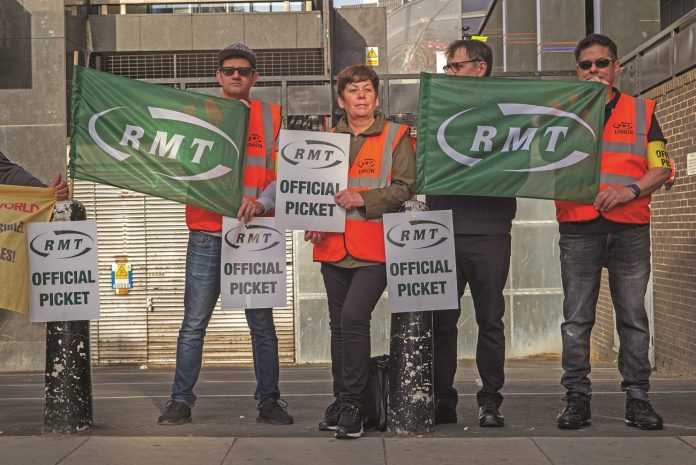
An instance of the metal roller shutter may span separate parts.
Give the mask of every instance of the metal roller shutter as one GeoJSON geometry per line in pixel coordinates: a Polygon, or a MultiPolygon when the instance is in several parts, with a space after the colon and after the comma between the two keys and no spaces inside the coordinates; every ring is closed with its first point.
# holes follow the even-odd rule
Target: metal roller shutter
{"type": "MultiPolygon", "coordinates": [[[[188,231],[185,224],[184,206],[170,201],[109,186],[82,181],[75,181],[75,198],[86,205],[88,218],[95,218],[98,222],[101,320],[92,322],[92,356],[94,364],[103,365],[126,364],[174,365],[176,355],[176,341],[183,313],[184,273],[188,231]],[[127,255],[134,271],[134,287],[128,295],[115,295],[110,282],[111,265],[117,255],[127,255]]],[[[250,337],[243,310],[221,310],[218,303],[208,328],[205,340],[203,364],[247,364],[252,362],[250,337]]],[[[288,303],[286,307],[274,309],[274,316],[279,342],[280,363],[291,363],[295,361],[292,269],[293,265],[292,237],[289,232],[286,236],[288,273],[288,303]]]]}

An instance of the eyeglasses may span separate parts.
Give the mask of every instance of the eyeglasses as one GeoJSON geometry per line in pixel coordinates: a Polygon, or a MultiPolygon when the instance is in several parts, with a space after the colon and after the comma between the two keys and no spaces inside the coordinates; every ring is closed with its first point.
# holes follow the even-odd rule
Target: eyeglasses
{"type": "Polygon", "coordinates": [[[250,77],[254,69],[250,67],[235,67],[229,66],[231,67],[221,67],[217,69],[225,76],[233,76],[237,71],[241,77],[250,77]]]}
{"type": "Polygon", "coordinates": [[[605,58],[600,58],[594,61],[590,60],[586,60],[580,61],[577,64],[578,67],[583,70],[587,70],[591,69],[593,64],[599,69],[603,69],[609,66],[613,62],[617,60],[605,58]]]}
{"type": "Polygon", "coordinates": [[[449,71],[450,70],[455,73],[459,71],[460,67],[466,63],[479,62],[482,60],[478,59],[471,59],[473,60],[469,60],[458,62],[449,63],[442,68],[445,73],[449,71]]]}

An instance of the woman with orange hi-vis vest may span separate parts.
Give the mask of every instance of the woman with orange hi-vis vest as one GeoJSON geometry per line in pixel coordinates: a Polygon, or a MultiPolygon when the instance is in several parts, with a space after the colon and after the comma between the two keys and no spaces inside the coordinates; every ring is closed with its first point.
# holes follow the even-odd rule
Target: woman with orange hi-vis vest
{"type": "Polygon", "coordinates": [[[397,212],[402,203],[412,197],[415,180],[415,155],[408,127],[391,122],[382,113],[376,113],[379,78],[370,67],[363,65],[352,65],[339,72],[337,85],[339,106],[345,110],[345,116],[335,128],[335,132],[350,134],[350,165],[348,177],[348,188],[335,194],[335,200],[338,206],[346,209],[345,233],[306,232],[305,239],[314,243],[314,260],[321,263],[321,270],[328,297],[331,337],[331,351],[334,399],[319,424],[319,430],[335,430],[337,439],[359,438],[362,434],[362,393],[366,384],[370,357],[370,324],[371,314],[386,286],[386,275],[382,220],[383,213],[397,212]]]}

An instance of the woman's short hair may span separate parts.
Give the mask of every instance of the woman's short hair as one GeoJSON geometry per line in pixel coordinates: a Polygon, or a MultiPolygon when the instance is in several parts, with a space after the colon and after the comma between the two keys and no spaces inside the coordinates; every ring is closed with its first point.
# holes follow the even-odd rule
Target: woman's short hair
{"type": "Polygon", "coordinates": [[[375,95],[378,95],[379,85],[379,77],[372,67],[362,64],[355,64],[344,68],[339,73],[337,79],[337,87],[338,95],[342,97],[345,89],[348,84],[364,81],[370,81],[375,89],[375,95]]]}

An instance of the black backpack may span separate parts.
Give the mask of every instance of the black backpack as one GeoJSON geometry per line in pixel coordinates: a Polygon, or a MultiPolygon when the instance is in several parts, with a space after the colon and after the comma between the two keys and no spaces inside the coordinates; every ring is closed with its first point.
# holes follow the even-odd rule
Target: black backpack
{"type": "Polygon", "coordinates": [[[387,424],[387,415],[389,380],[389,355],[382,355],[370,358],[367,384],[363,393],[364,402],[363,409],[363,426],[365,431],[375,431],[373,430],[385,431],[387,424]]]}

